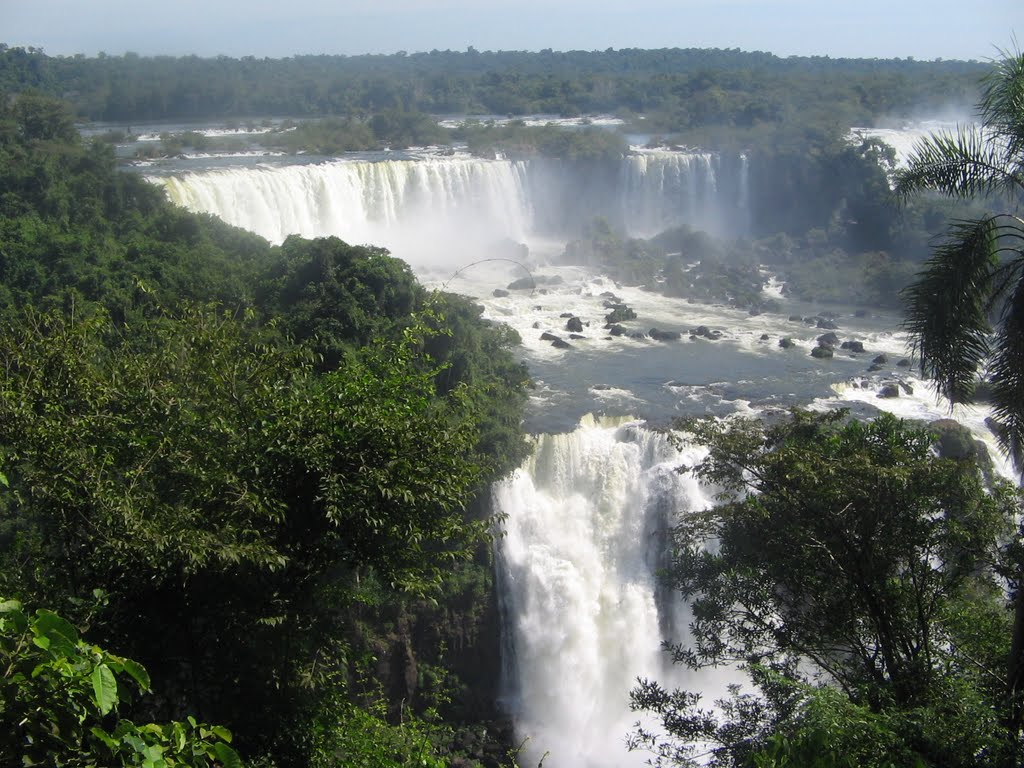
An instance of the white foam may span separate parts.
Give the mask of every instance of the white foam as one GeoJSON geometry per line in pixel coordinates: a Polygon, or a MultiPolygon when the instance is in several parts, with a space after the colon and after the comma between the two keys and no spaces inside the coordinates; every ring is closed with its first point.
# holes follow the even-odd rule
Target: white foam
{"type": "Polygon", "coordinates": [[[844,384],[834,385],[836,396],[832,398],[819,398],[810,405],[814,409],[830,409],[857,402],[866,404],[905,419],[927,422],[950,418],[957,421],[969,429],[975,438],[984,442],[997,472],[1010,482],[1017,483],[1020,479],[1010,460],[1000,447],[986,421],[993,413],[988,405],[951,405],[948,400],[939,394],[933,382],[924,381],[909,372],[898,376],[866,377],[844,384]],[[902,382],[910,386],[911,393],[901,386],[898,397],[878,397],[881,386],[887,382],[902,382]]]}

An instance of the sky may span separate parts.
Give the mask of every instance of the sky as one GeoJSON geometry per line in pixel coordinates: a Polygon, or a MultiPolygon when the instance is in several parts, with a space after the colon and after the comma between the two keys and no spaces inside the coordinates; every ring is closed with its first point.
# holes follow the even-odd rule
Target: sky
{"type": "Polygon", "coordinates": [[[347,0],[11,0],[0,0],[0,42],[13,46],[35,46],[52,55],[137,53],[174,55],[283,57],[301,54],[353,54],[456,50],[603,50],[609,48],[735,48],[770,52],[782,56],[824,55],[842,57],[992,60],[1002,51],[1024,46],[1024,0],[723,0],[347,0]]]}

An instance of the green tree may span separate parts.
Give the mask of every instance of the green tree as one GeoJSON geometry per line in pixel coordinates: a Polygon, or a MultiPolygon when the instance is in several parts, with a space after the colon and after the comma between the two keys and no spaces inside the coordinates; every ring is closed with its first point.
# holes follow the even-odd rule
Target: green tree
{"type": "Polygon", "coordinates": [[[204,768],[215,765],[238,768],[243,764],[229,744],[233,738],[226,728],[198,723],[192,716],[181,722],[136,724],[118,714],[119,705],[130,702],[134,695],[151,693],[149,674],[141,664],[85,642],[72,624],[47,609],[28,614],[18,601],[0,600],[0,747],[5,765],[86,767],[91,766],[137,766],[141,768],[204,768]]]}
{"type": "Polygon", "coordinates": [[[634,708],[655,711],[671,739],[664,741],[642,730],[634,744],[652,747],[665,759],[687,765],[697,743],[711,744],[717,765],[742,765],[770,746],[773,734],[802,742],[823,739],[840,752],[858,742],[858,765],[884,765],[887,754],[896,765],[995,765],[1008,754],[1019,759],[1019,742],[1007,743],[1000,718],[1007,706],[1000,670],[1008,642],[1009,615],[994,568],[1016,512],[1014,492],[1003,487],[987,492],[972,461],[933,458],[930,435],[885,414],[871,422],[846,421],[843,413],[815,416],[797,413],[793,419],[770,427],[754,420],[732,422],[700,421],[686,427],[710,452],[695,473],[722,489],[722,504],[702,512],[688,512],[675,531],[670,581],[693,606],[689,641],[674,648],[674,659],[694,669],[738,663],[748,670],[760,694],[734,692],[717,715],[701,707],[699,694],[667,691],[646,680],[634,693],[634,708]],[[982,638],[972,634],[992,615],[982,638]]]}
{"type": "Polygon", "coordinates": [[[1004,55],[987,77],[979,107],[981,127],[962,127],[955,133],[936,134],[918,144],[907,168],[897,175],[897,191],[906,196],[931,191],[958,198],[983,198],[994,207],[980,217],[951,222],[946,240],[938,246],[915,282],[905,292],[908,328],[922,371],[934,377],[941,392],[953,403],[972,401],[978,371],[984,367],[991,381],[991,399],[998,424],[998,438],[1019,465],[1024,457],[1024,220],[1018,210],[1024,198],[1024,54],[1004,55]]]}
{"type": "Polygon", "coordinates": [[[72,322],[60,315],[29,313],[0,332],[0,443],[10,487],[3,492],[3,580],[12,593],[67,606],[96,586],[111,594],[111,604],[96,623],[99,635],[116,641],[169,683],[165,705],[173,714],[190,710],[229,724],[252,751],[279,747],[322,688],[344,680],[347,613],[369,587],[431,597],[452,562],[471,556],[486,530],[486,520],[469,518],[462,508],[482,477],[473,456],[476,410],[457,390],[442,401],[435,396],[435,372],[421,365],[425,330],[414,322],[397,342],[380,342],[353,354],[338,369],[318,374],[307,351],[276,342],[245,318],[188,308],[125,330],[100,316],[72,322]]]}

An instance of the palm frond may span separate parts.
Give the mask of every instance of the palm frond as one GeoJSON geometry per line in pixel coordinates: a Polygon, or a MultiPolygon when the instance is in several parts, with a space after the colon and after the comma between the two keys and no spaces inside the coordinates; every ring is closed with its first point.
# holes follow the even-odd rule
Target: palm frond
{"type": "Polygon", "coordinates": [[[1024,54],[1016,51],[1012,53],[1005,52],[985,78],[979,108],[983,122],[988,130],[1002,140],[1007,149],[1009,156],[1016,159],[1018,166],[1024,159],[1024,54]]]}
{"type": "Polygon", "coordinates": [[[1015,289],[1018,281],[1024,274],[1024,220],[1012,214],[998,214],[993,217],[995,224],[993,231],[996,242],[995,258],[998,263],[992,274],[992,291],[985,312],[991,315],[1001,306],[1004,299],[1011,290],[1015,289]]]}
{"type": "Polygon", "coordinates": [[[909,332],[914,353],[919,359],[922,373],[934,377],[940,390],[952,403],[969,402],[973,396],[976,371],[988,355],[991,326],[988,320],[989,299],[994,290],[993,273],[998,267],[997,218],[988,217],[977,220],[956,221],[952,224],[946,240],[937,248],[914,283],[907,287],[902,295],[908,311],[904,326],[909,332]]]}
{"type": "Polygon", "coordinates": [[[1018,469],[1024,467],[1024,395],[1024,277],[1017,282],[1011,295],[1004,306],[1001,320],[995,341],[993,357],[988,372],[992,385],[991,392],[994,418],[997,423],[996,434],[1002,446],[1007,452],[1018,469]]]}
{"type": "Polygon", "coordinates": [[[964,199],[1001,193],[1011,195],[1024,189],[1024,181],[1020,176],[1020,167],[1007,154],[1005,141],[976,128],[961,126],[954,132],[939,132],[920,140],[915,144],[907,167],[898,171],[895,178],[895,189],[898,194],[906,196],[923,191],[932,191],[964,199]]]}

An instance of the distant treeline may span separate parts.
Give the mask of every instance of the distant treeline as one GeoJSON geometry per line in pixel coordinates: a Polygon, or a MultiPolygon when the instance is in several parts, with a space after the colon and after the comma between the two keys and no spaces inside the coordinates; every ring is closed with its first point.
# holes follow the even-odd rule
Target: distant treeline
{"type": "Polygon", "coordinates": [[[259,117],[272,115],[364,117],[391,109],[439,114],[556,114],[564,116],[599,113],[645,114],[655,131],[678,131],[703,126],[746,128],[791,122],[797,117],[816,114],[849,124],[887,115],[903,115],[976,102],[976,83],[987,67],[980,62],[780,57],[768,53],[710,49],[507,52],[451,51],[355,56],[300,56],[283,59],[257,58],[144,57],[137,54],[55,57],[33,48],[12,48],[0,43],[0,93],[30,88],[69,100],[80,119],[121,122],[259,117]]]}

